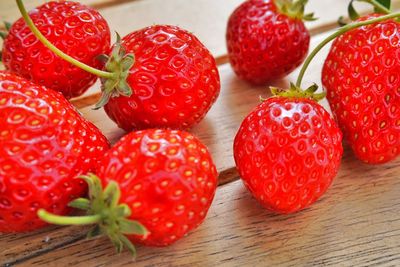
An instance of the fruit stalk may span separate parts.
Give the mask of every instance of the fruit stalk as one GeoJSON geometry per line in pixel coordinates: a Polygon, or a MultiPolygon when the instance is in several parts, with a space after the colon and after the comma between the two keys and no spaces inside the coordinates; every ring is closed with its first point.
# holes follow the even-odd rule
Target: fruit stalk
{"type": "Polygon", "coordinates": [[[81,62],[66,54],[51,43],[47,40],[45,36],[41,33],[35,25],[27,12],[22,0],[16,0],[19,9],[21,14],[25,21],[28,26],[37,38],[47,47],[54,53],[58,56],[77,67],[82,69],[92,74],[102,78],[111,79],[115,77],[115,74],[110,72],[102,71],[87,65],[81,62]]]}
{"type": "Polygon", "coordinates": [[[322,41],[310,54],[305,61],[302,68],[301,67],[300,73],[296,82],[296,87],[301,87],[301,84],[304,77],[304,75],[311,62],[323,47],[333,40],[349,31],[360,27],[365,26],[383,21],[394,18],[396,18],[400,17],[400,12],[396,12],[398,13],[394,13],[386,15],[376,18],[364,21],[352,23],[345,26],[344,26],[334,33],[322,41]]]}
{"type": "Polygon", "coordinates": [[[52,224],[61,225],[85,225],[98,223],[101,219],[101,215],[98,214],[85,216],[61,216],[53,214],[48,212],[41,208],[38,212],[38,216],[47,222],[52,224]]]}

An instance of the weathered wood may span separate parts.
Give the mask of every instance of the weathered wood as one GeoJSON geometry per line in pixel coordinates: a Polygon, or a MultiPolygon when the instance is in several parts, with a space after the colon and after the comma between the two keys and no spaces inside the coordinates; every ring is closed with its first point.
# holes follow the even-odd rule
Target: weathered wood
{"type": "MultiPolygon", "coordinates": [[[[240,181],[234,182],[238,177],[233,166],[232,149],[233,138],[243,118],[258,103],[258,95],[268,95],[266,87],[252,87],[236,78],[226,63],[219,67],[222,81],[221,96],[204,121],[191,130],[210,148],[220,173],[220,184],[228,184],[220,188],[206,223],[191,235],[170,248],[164,249],[139,248],[140,257],[134,266],[187,266],[191,265],[200,266],[218,265],[227,266],[255,266],[284,265],[288,266],[337,265],[343,266],[376,264],[399,265],[399,246],[400,224],[398,195],[400,191],[400,164],[399,160],[382,167],[366,166],[355,160],[348,152],[339,176],[334,186],[321,201],[306,211],[290,216],[279,216],[270,214],[261,209],[243,188],[240,181]]],[[[236,0],[217,1],[205,0],[190,1],[178,0],[163,1],[159,0],[145,0],[105,8],[102,12],[113,28],[119,29],[122,34],[146,25],[157,23],[177,24],[196,33],[215,55],[220,64],[226,62],[224,35],[227,16],[240,1],[236,0]],[[127,19],[128,13],[133,19],[127,19]]],[[[38,232],[22,235],[0,235],[0,264],[19,263],[24,266],[33,265],[84,265],[121,266],[132,262],[127,253],[117,256],[106,240],[84,241],[84,231],[72,227],[44,229],[38,232]]],[[[320,19],[307,25],[314,35],[336,26],[335,21],[339,14],[345,14],[348,0],[310,0],[310,10],[315,10],[320,19]]],[[[92,111],[88,106],[96,101],[96,95],[90,95],[74,101],[84,115],[98,125],[113,142],[124,134],[106,116],[103,111],[92,111]]],[[[322,53],[314,62],[305,78],[305,84],[319,82],[320,68],[326,54],[322,53]]],[[[296,77],[295,73],[286,79],[274,82],[274,86],[285,86],[296,77]]],[[[321,35],[313,39],[313,46],[325,36],[321,35]]],[[[3,10],[1,0],[0,15],[3,10]]],[[[95,86],[90,93],[99,88],[95,86]]]]}
{"type": "Polygon", "coordinates": [[[400,266],[400,260],[400,163],[400,159],[384,166],[370,166],[363,164],[347,153],[336,181],[325,196],[313,206],[302,212],[291,215],[274,215],[261,208],[245,189],[241,181],[234,182],[219,188],[208,217],[202,226],[183,240],[168,248],[151,248],[139,247],[137,262],[133,261],[127,252],[117,255],[109,241],[105,238],[90,241],[82,240],[31,259],[22,264],[29,266],[130,266],[343,266],[400,266]]]}
{"type": "MultiPolygon", "coordinates": [[[[19,18],[20,14],[16,5],[15,0],[2,0],[0,3],[0,20],[1,22],[5,21],[12,22],[19,18]]],[[[80,3],[90,6],[94,8],[99,9],[106,8],[111,6],[129,2],[140,1],[138,0],[79,0],[80,3]]],[[[25,4],[28,10],[29,10],[46,2],[46,0],[24,0],[24,4],[25,4]]]]}
{"type": "MultiPolygon", "coordinates": [[[[99,8],[101,13],[109,23],[110,26],[113,31],[118,31],[122,36],[134,30],[154,24],[168,24],[177,25],[196,34],[199,38],[210,50],[217,58],[226,54],[225,33],[227,20],[231,12],[244,0],[226,0],[222,1],[204,0],[189,1],[185,0],[172,0],[167,1],[161,0],[85,0],[80,2],[99,8]]],[[[310,0],[306,10],[314,12],[319,19],[316,21],[306,23],[308,28],[315,33],[337,26],[337,20],[340,15],[346,15],[348,0],[310,0]]],[[[13,21],[20,17],[19,13],[14,0],[4,0],[0,2],[0,21],[13,21]]],[[[45,1],[42,0],[25,1],[26,5],[30,9],[45,1]]],[[[367,4],[356,4],[363,13],[371,9],[367,4]]],[[[394,6],[396,7],[400,6],[400,0],[393,0],[394,6]]]]}
{"type": "MultiPolygon", "coordinates": [[[[267,86],[262,86],[254,87],[238,79],[232,71],[229,64],[225,64],[219,67],[222,87],[220,95],[217,101],[203,121],[191,130],[198,137],[208,146],[213,156],[216,165],[219,171],[225,170],[234,167],[232,152],[232,146],[234,137],[243,119],[259,102],[259,96],[269,96],[269,91],[267,86]]],[[[112,143],[124,135],[123,131],[117,128],[115,124],[110,120],[103,110],[94,111],[91,107],[86,107],[80,110],[86,117],[102,130],[112,143]]],[[[305,76],[304,84],[320,83],[321,66],[323,61],[326,56],[328,49],[325,50],[319,54],[305,76]]],[[[293,81],[297,78],[298,70],[285,79],[273,82],[271,85],[281,87],[288,87],[289,81],[293,81]]],[[[322,34],[313,39],[311,46],[314,47],[328,34],[322,34]]],[[[99,96],[93,96],[93,100],[90,96],[84,104],[96,99],[99,96]]],[[[323,100],[322,104],[329,110],[327,102],[323,100]]],[[[77,104],[81,105],[83,103],[78,100],[77,104]]]]}
{"type": "MultiPolygon", "coordinates": [[[[237,179],[232,154],[232,147],[233,139],[240,124],[244,117],[258,104],[260,95],[267,96],[269,92],[265,86],[253,87],[237,78],[227,63],[219,67],[222,84],[221,94],[217,101],[205,119],[191,130],[196,135],[208,146],[219,171],[221,172],[220,181],[223,184],[237,179]]],[[[20,261],[42,252],[43,247],[42,239],[47,235],[54,236],[60,236],[64,235],[66,239],[58,238],[51,238],[50,243],[46,245],[51,248],[70,242],[69,233],[74,230],[67,228],[63,228],[55,233],[53,229],[47,229],[37,234],[33,233],[34,239],[30,235],[26,236],[12,235],[0,236],[0,247],[8,247],[4,250],[0,250],[0,259],[9,262],[20,261]],[[8,242],[13,239],[18,239],[18,242],[8,242]]],[[[95,111],[90,107],[86,107],[80,110],[85,117],[97,125],[108,138],[113,142],[117,140],[124,134],[106,115],[103,110],[95,111]]],[[[322,53],[317,59],[306,76],[306,82],[318,82],[319,68],[324,56],[322,53]]],[[[295,78],[295,73],[287,79],[274,82],[274,86],[286,86],[289,80],[295,78]]],[[[314,46],[326,35],[322,35],[313,39],[312,46],[314,46]]]]}

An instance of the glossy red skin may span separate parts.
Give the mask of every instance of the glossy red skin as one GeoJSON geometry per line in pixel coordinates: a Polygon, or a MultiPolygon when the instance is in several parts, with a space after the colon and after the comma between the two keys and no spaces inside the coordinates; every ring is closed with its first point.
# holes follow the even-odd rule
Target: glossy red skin
{"type": "Polygon", "coordinates": [[[310,39],[310,35],[301,19],[294,19],[278,12],[273,0],[248,0],[239,6],[230,17],[228,23],[226,37],[229,59],[233,69],[240,78],[254,84],[265,84],[272,80],[275,80],[286,76],[299,66],[304,60],[309,48],[310,39]]]}
{"type": "MultiPolygon", "coordinates": [[[[381,164],[392,160],[399,156],[400,152],[400,78],[399,74],[400,66],[400,24],[392,20],[369,26],[360,28],[347,33],[335,40],[323,67],[322,82],[328,94],[327,96],[332,110],[335,115],[342,130],[356,157],[369,164],[381,164]]],[[[361,20],[376,17],[379,15],[369,15],[361,20]]]]}
{"type": "Polygon", "coordinates": [[[56,214],[66,215],[70,210],[67,206],[68,202],[86,193],[86,184],[80,179],[74,179],[78,176],[94,170],[98,156],[103,154],[108,148],[108,141],[95,126],[81,117],[70,103],[59,93],[34,84],[13,74],[0,72],[0,233],[25,232],[43,227],[45,223],[36,216],[37,209],[42,208],[56,214]]]}
{"type": "Polygon", "coordinates": [[[126,49],[128,53],[134,53],[136,61],[129,74],[128,81],[133,90],[132,97],[123,97],[112,98],[104,108],[110,118],[116,122],[120,128],[129,131],[134,129],[157,128],[163,128],[186,129],[201,121],[218,97],[220,90],[220,79],[214,58],[203,44],[192,34],[175,26],[163,25],[155,25],[133,32],[122,39],[122,44],[126,49]]]}
{"type": "Polygon", "coordinates": [[[302,99],[291,99],[274,97],[265,101],[253,110],[243,122],[235,138],[234,145],[234,155],[237,168],[245,185],[256,199],[267,209],[279,213],[292,213],[304,209],[319,199],[330,186],[338,171],[343,152],[342,143],[342,134],[328,112],[321,106],[312,100],[302,99]]]}
{"type": "MultiPolygon", "coordinates": [[[[107,22],[98,12],[77,2],[65,1],[56,2],[52,1],[44,4],[29,12],[30,16],[35,24],[48,40],[63,52],[84,63],[96,68],[102,68],[103,64],[95,58],[99,55],[108,53],[110,48],[110,31],[107,22]]],[[[39,41],[30,30],[21,17],[12,26],[3,46],[3,63],[7,69],[27,79],[62,93],[68,99],[82,95],[96,81],[97,77],[68,63],[54,54],[39,41]]]]}
{"type": "Polygon", "coordinates": [[[104,186],[114,179],[120,186],[121,192],[120,203],[126,203],[132,211],[131,219],[136,220],[145,226],[150,233],[146,238],[139,236],[128,236],[133,242],[151,246],[167,246],[178,240],[201,224],[205,218],[214,196],[217,184],[217,171],[210,155],[205,146],[196,138],[189,133],[169,130],[149,130],[133,132],[124,137],[112,148],[106,153],[100,163],[100,167],[97,173],[102,181],[104,186]]]}

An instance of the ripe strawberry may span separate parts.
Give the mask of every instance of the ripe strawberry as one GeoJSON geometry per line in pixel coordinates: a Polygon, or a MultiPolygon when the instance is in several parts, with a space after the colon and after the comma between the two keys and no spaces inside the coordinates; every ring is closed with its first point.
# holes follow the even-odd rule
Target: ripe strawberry
{"type": "MultiPolygon", "coordinates": [[[[342,134],[328,112],[316,102],[304,97],[310,97],[304,93],[316,90],[315,86],[302,93],[292,85],[291,91],[279,94],[286,97],[273,97],[266,100],[252,111],[243,122],[236,136],[234,143],[234,156],[238,170],[246,186],[257,200],[266,208],[272,211],[280,213],[292,213],[305,208],[320,198],[331,184],[338,171],[343,151],[342,144],[342,134]]],[[[318,94],[314,96],[315,100],[319,98],[318,94]]]]}
{"type": "MultiPolygon", "coordinates": [[[[44,4],[31,11],[30,16],[38,28],[52,44],[77,60],[96,68],[102,68],[102,63],[95,58],[99,55],[108,52],[110,48],[110,32],[107,23],[101,15],[96,11],[79,3],[70,1],[53,1],[44,4]]],[[[12,26],[5,40],[2,55],[4,64],[7,69],[34,82],[63,93],[66,98],[76,97],[82,94],[96,81],[97,77],[82,70],[70,64],[57,56],[47,48],[38,40],[25,23],[23,18],[19,18],[12,26]]]]}
{"type": "Polygon", "coordinates": [[[108,102],[105,106],[105,110],[111,119],[115,121],[119,127],[128,130],[158,127],[165,128],[165,127],[182,129],[188,128],[201,121],[218,97],[220,89],[220,79],[214,58],[202,43],[192,34],[177,27],[166,25],[155,25],[133,32],[122,39],[122,43],[116,45],[106,67],[109,72],[115,72],[120,66],[114,63],[123,61],[124,56],[117,52],[122,49],[135,56],[135,63],[128,71],[126,81],[127,85],[122,84],[120,89],[109,88],[109,85],[114,86],[116,82],[111,80],[104,82],[103,101],[108,102]]]}
{"type": "Polygon", "coordinates": [[[68,202],[86,193],[86,185],[81,181],[74,178],[93,169],[97,163],[97,156],[103,154],[108,147],[108,143],[106,139],[94,125],[82,118],[70,103],[60,94],[33,83],[10,73],[0,72],[0,232],[4,233],[29,231],[44,226],[44,222],[37,217],[36,211],[42,207],[57,214],[64,214],[69,213],[68,202]]]}
{"type": "Polygon", "coordinates": [[[304,25],[303,20],[314,20],[313,14],[304,14],[304,7],[307,1],[269,0],[248,0],[239,6],[230,17],[228,23],[226,36],[229,59],[234,70],[239,77],[254,84],[264,84],[271,80],[282,78],[298,67],[303,61],[309,49],[310,36],[308,31],[304,25]]]}
{"type": "MultiPolygon", "coordinates": [[[[400,64],[400,24],[392,19],[379,23],[359,28],[348,32],[336,39],[325,62],[322,75],[323,85],[328,93],[327,97],[331,107],[342,129],[347,140],[358,158],[366,163],[375,164],[385,163],[397,157],[400,153],[400,78],[399,74],[400,64]]],[[[378,17],[378,14],[364,16],[360,21],[378,17]]]]}
{"type": "MultiPolygon", "coordinates": [[[[175,26],[165,25],[155,25],[134,32],[123,38],[122,43],[118,35],[117,41],[109,56],[104,54],[100,57],[105,65],[105,71],[98,70],[80,62],[75,61],[66,54],[51,46],[50,42],[43,36],[40,40],[60,57],[74,65],[100,77],[101,77],[103,95],[96,108],[104,107],[107,113],[119,126],[127,131],[146,128],[188,128],[197,123],[204,117],[218,96],[220,89],[220,79],[214,58],[202,43],[192,34],[175,26]]],[[[35,26],[26,14],[25,8],[21,0],[17,0],[18,6],[29,27],[36,35],[40,36],[35,26]]]]}
{"type": "MultiPolygon", "coordinates": [[[[206,148],[201,142],[189,133],[169,130],[145,130],[131,133],[123,138],[112,148],[106,153],[100,162],[97,173],[104,187],[108,185],[104,192],[111,197],[102,196],[104,200],[112,199],[112,206],[100,201],[101,196],[100,185],[91,186],[92,201],[79,199],[71,204],[89,210],[89,217],[94,218],[99,225],[95,232],[107,233],[120,252],[123,242],[133,253],[134,249],[126,237],[133,242],[151,246],[166,246],[173,243],[201,224],[205,217],[213,199],[217,184],[217,172],[211,157],[206,148]],[[116,209],[124,209],[123,214],[117,215],[116,209]],[[85,203],[98,203],[91,206],[85,206],[85,203]]],[[[49,222],[54,222],[52,215],[40,210],[40,217],[49,222]]],[[[95,177],[84,177],[91,184],[100,184],[95,177]]],[[[55,217],[58,224],[62,224],[63,218],[55,217]]],[[[72,217],[79,223],[80,217],[72,217]]]]}

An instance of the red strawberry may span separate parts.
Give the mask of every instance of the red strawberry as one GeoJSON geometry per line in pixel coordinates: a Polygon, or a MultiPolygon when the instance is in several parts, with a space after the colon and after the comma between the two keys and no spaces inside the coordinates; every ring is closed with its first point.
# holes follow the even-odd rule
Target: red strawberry
{"type": "MultiPolygon", "coordinates": [[[[134,249],[126,238],[129,238],[132,242],[152,246],[166,246],[173,243],[201,224],[205,217],[213,199],[217,184],[217,172],[210,155],[205,146],[197,139],[189,133],[169,130],[146,130],[131,133],[123,138],[111,149],[104,156],[100,162],[97,173],[104,187],[108,185],[104,192],[112,197],[103,197],[107,202],[102,202],[98,199],[102,198],[99,186],[91,186],[91,201],[81,199],[73,202],[73,206],[82,206],[89,211],[89,216],[99,223],[99,228],[95,230],[109,235],[120,252],[123,242],[132,252],[134,249]],[[109,215],[118,209],[124,209],[123,215],[109,215]],[[98,203],[90,206],[85,207],[85,203],[98,203]],[[110,202],[115,203],[107,207],[110,202]]],[[[54,222],[54,216],[41,211],[39,216],[49,222],[54,222]]],[[[91,184],[97,184],[96,180],[93,176],[84,178],[91,184]]],[[[62,224],[63,218],[56,219],[57,223],[62,224]]],[[[75,217],[78,223],[81,218],[75,217]]]]}
{"type": "MultiPolygon", "coordinates": [[[[95,68],[102,68],[102,63],[95,58],[99,55],[108,52],[110,48],[110,32],[107,23],[101,15],[96,11],[79,3],[70,1],[53,1],[44,4],[31,11],[30,16],[38,28],[52,44],[74,58],[95,68]]],[[[81,95],[96,81],[97,77],[82,70],[72,65],[55,55],[38,40],[25,23],[22,17],[12,25],[9,33],[5,39],[2,55],[4,64],[7,69],[34,82],[63,93],[65,97],[70,98],[81,95]]]]}
{"type": "Polygon", "coordinates": [[[33,83],[10,73],[0,72],[0,232],[20,232],[32,230],[44,226],[44,222],[37,218],[36,211],[41,207],[57,214],[64,214],[69,213],[68,202],[86,193],[86,186],[83,182],[74,178],[93,169],[97,163],[97,157],[102,154],[109,147],[106,139],[94,125],[82,118],[70,103],[60,94],[33,83]]]}
{"type": "Polygon", "coordinates": [[[116,83],[109,80],[104,83],[103,100],[108,101],[104,108],[107,113],[119,126],[127,131],[134,129],[153,128],[153,127],[188,128],[199,122],[206,114],[218,97],[220,89],[220,79],[214,58],[202,43],[192,34],[177,27],[165,25],[155,25],[132,33],[123,38],[121,45],[116,45],[114,52],[105,68],[110,72],[116,72],[115,62],[120,62],[124,55],[118,55],[121,46],[126,52],[134,55],[135,63],[130,69],[126,81],[128,86],[122,85],[120,89],[109,88],[108,81],[112,86],[116,83]]]}
{"type": "MultiPolygon", "coordinates": [[[[347,140],[358,158],[367,163],[374,164],[385,163],[397,157],[400,153],[400,78],[399,74],[400,64],[400,24],[393,20],[389,20],[350,31],[336,39],[325,62],[322,77],[323,84],[328,93],[327,97],[347,140]]],[[[362,21],[380,16],[376,14],[363,17],[362,21]]]]}
{"type": "MultiPolygon", "coordinates": [[[[252,111],[243,122],[236,136],[234,143],[234,156],[238,170],[246,186],[257,200],[267,209],[280,213],[292,213],[305,208],[319,199],[325,192],[331,184],[338,171],[343,151],[341,142],[342,134],[328,112],[314,100],[307,99],[305,93],[317,88],[312,87],[304,93],[292,86],[290,92],[280,93],[286,97],[273,97],[266,100],[252,111]]],[[[313,96],[318,100],[318,95],[313,96]]]]}
{"type": "Polygon", "coordinates": [[[298,67],[303,61],[309,49],[310,36],[302,20],[313,20],[313,14],[304,14],[304,7],[307,1],[302,1],[274,0],[248,0],[238,7],[229,18],[226,36],[228,51],[230,62],[234,70],[239,77],[249,82],[256,84],[265,84],[266,82],[284,77],[298,67]]]}
{"type": "MultiPolygon", "coordinates": [[[[155,25],[132,33],[123,38],[122,44],[119,35],[115,45],[109,56],[103,54],[101,58],[106,67],[104,71],[98,70],[80,62],[75,61],[66,54],[52,47],[50,42],[44,37],[40,40],[54,52],[65,60],[85,70],[102,78],[102,98],[95,108],[105,107],[106,112],[119,126],[127,131],[146,128],[188,128],[199,122],[206,114],[218,97],[220,89],[220,80],[215,60],[205,46],[192,34],[175,26],[163,25],[155,25]]],[[[17,0],[19,8],[26,22],[30,22],[21,0],[17,0]]],[[[40,36],[32,22],[27,24],[36,35],[40,36]]]]}

